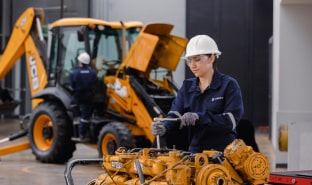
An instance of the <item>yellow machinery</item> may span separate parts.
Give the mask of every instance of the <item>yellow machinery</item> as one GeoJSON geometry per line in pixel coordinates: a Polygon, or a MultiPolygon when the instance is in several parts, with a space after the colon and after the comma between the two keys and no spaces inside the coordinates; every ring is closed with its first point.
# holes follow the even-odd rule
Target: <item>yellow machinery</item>
{"type": "Polygon", "coordinates": [[[279,129],[278,140],[278,142],[279,150],[284,152],[287,151],[288,151],[288,125],[281,125],[279,129]]]}
{"type": "MultiPolygon", "coordinates": [[[[135,185],[139,184],[162,185],[175,185],[179,184],[184,185],[225,185],[266,184],[269,180],[269,162],[265,155],[254,151],[251,147],[246,145],[242,140],[236,140],[227,146],[224,152],[212,151],[209,150],[194,154],[175,149],[137,148],[128,150],[124,148],[119,148],[114,155],[104,155],[102,162],[104,173],[96,179],[90,181],[87,185],[135,185]]],[[[65,178],[67,185],[73,185],[74,182],[71,176],[71,170],[75,164],[100,162],[96,160],[83,161],[85,160],[74,160],[69,163],[65,171],[65,178]]]]}
{"type": "Polygon", "coordinates": [[[92,65],[97,71],[99,82],[96,88],[96,94],[93,100],[95,110],[90,125],[90,143],[97,147],[100,155],[105,154],[112,154],[118,148],[122,146],[129,148],[148,146],[153,142],[154,138],[150,130],[150,125],[153,117],[163,117],[175,95],[176,88],[172,80],[171,71],[174,71],[186,46],[187,40],[170,34],[174,25],[166,24],[149,24],[143,27],[141,22],[107,22],[102,20],[87,18],[66,18],[58,20],[52,23],[49,29],[50,36],[47,45],[43,36],[41,27],[44,19],[44,11],[40,8],[28,8],[17,20],[9,40],[0,60],[0,80],[4,78],[20,57],[25,55],[26,59],[33,109],[29,117],[29,124],[21,132],[0,141],[4,142],[27,134],[29,141],[15,145],[0,148],[0,156],[31,148],[33,153],[40,162],[49,163],[63,163],[72,157],[76,143],[73,138],[79,137],[78,125],[73,123],[72,113],[70,107],[71,89],[69,85],[71,71],[77,66],[76,58],[83,50],[89,53],[92,59],[92,65]]]}
{"type": "Polygon", "coordinates": [[[170,72],[175,70],[186,45],[187,39],[179,37],[169,34],[174,27],[169,24],[149,24],[144,27],[133,44],[114,76],[109,76],[105,77],[105,83],[107,86],[107,110],[119,113],[124,120],[120,119],[125,124],[120,124],[112,123],[105,126],[100,133],[100,153],[113,154],[118,147],[123,146],[127,148],[140,147],[144,146],[149,148],[154,139],[150,129],[153,117],[163,117],[168,112],[171,105],[171,101],[175,98],[175,93],[177,88],[172,81],[172,77],[170,72]]]}
{"type": "MultiPolygon", "coordinates": [[[[155,117],[163,117],[175,95],[176,88],[173,82],[170,72],[175,70],[188,40],[170,34],[173,26],[169,24],[149,24],[143,27],[141,23],[135,22],[108,22],[96,19],[82,18],[67,18],[59,20],[51,24],[51,39],[47,48],[41,30],[44,15],[41,8],[28,8],[17,21],[10,38],[0,60],[0,80],[6,75],[20,57],[25,54],[26,58],[33,110],[29,118],[29,122],[25,129],[1,141],[11,140],[27,134],[29,141],[11,146],[0,148],[0,156],[31,148],[33,153],[40,162],[53,163],[64,163],[71,157],[75,149],[75,143],[72,137],[78,137],[77,126],[73,122],[70,107],[71,90],[69,86],[70,71],[76,67],[76,57],[83,51],[87,51],[91,55],[93,67],[98,71],[99,83],[96,90],[96,95],[93,101],[96,109],[90,125],[90,144],[96,144],[100,155],[104,154],[101,160],[105,173],[89,183],[94,185],[105,184],[152,184],[156,185],[177,184],[261,184],[268,182],[269,168],[268,161],[264,155],[254,152],[251,147],[245,145],[241,140],[237,140],[228,146],[223,153],[215,151],[205,151],[195,154],[176,149],[158,149],[147,147],[140,147],[142,141],[149,145],[155,140],[150,130],[150,125],[155,117]]],[[[71,183],[70,176],[66,175],[66,182],[71,183]]],[[[69,170],[72,166],[75,162],[69,164],[69,170]]],[[[96,162],[99,160],[89,160],[89,162],[96,162]]]]}

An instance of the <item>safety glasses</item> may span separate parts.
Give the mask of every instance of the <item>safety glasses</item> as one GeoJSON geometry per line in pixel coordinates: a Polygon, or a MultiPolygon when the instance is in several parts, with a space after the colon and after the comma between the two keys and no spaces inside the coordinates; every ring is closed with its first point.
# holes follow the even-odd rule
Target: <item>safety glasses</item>
{"type": "Polygon", "coordinates": [[[202,55],[197,55],[189,57],[185,59],[187,65],[190,66],[192,65],[192,63],[196,65],[200,65],[201,63],[202,62],[208,60],[209,56],[208,55],[200,54],[202,55]]]}

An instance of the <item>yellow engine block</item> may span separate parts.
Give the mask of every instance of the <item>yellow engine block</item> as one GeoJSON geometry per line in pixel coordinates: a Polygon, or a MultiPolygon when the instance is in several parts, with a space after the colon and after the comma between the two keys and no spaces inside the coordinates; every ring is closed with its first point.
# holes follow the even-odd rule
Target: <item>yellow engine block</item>
{"type": "Polygon", "coordinates": [[[129,150],[123,148],[119,148],[114,155],[105,155],[103,158],[103,168],[106,172],[89,183],[91,185],[132,185],[142,184],[157,185],[201,185],[207,184],[212,185],[228,185],[251,184],[264,184],[268,182],[269,178],[269,160],[262,154],[254,151],[250,146],[246,146],[242,140],[236,140],[227,146],[223,153],[218,151],[203,151],[202,153],[194,154],[178,150],[159,149],[151,148],[140,148],[129,150]]]}

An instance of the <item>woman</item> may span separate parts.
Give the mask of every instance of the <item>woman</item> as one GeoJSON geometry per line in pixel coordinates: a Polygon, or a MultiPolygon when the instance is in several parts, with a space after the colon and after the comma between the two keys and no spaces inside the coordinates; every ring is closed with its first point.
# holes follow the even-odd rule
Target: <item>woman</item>
{"type": "Polygon", "coordinates": [[[184,127],[188,127],[189,152],[198,153],[204,150],[212,150],[223,151],[227,145],[236,139],[236,127],[244,112],[241,90],[237,81],[233,78],[218,71],[216,67],[216,60],[221,54],[214,40],[210,37],[206,35],[198,35],[190,39],[186,48],[186,52],[185,57],[186,63],[195,77],[185,80],[176,97],[172,104],[171,109],[166,118],[172,118],[176,117],[180,118],[180,123],[166,122],[153,122],[151,127],[153,135],[165,136],[171,132],[184,127]]]}

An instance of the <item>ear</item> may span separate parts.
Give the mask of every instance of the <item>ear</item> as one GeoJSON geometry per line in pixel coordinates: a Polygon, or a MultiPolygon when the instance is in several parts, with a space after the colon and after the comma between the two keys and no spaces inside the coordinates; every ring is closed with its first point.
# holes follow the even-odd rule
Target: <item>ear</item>
{"type": "Polygon", "coordinates": [[[210,56],[211,60],[215,61],[216,59],[216,55],[215,54],[211,54],[210,56]]]}
{"type": "Polygon", "coordinates": [[[213,54],[212,53],[208,59],[209,62],[214,63],[216,59],[216,56],[213,54]]]}

